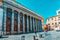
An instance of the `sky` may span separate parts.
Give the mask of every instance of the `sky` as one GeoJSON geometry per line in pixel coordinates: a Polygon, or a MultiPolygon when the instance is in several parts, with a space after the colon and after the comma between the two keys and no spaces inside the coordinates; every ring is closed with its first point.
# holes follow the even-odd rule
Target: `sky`
{"type": "Polygon", "coordinates": [[[35,12],[36,12],[44,18],[44,23],[46,23],[46,18],[50,17],[51,16],[55,16],[56,14],[56,10],[60,9],[60,0],[16,0],[16,2],[18,2],[25,6],[26,7],[34,11],[35,12]]]}

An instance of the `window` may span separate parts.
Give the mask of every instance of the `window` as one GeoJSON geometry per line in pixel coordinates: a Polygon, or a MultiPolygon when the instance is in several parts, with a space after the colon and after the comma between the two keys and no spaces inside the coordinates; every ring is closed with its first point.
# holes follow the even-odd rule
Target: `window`
{"type": "Polygon", "coordinates": [[[32,32],[33,30],[33,17],[31,18],[32,22],[32,32]]]}
{"type": "Polygon", "coordinates": [[[60,16],[59,15],[58,20],[60,20],[60,16]]]}
{"type": "Polygon", "coordinates": [[[48,25],[50,25],[49,23],[48,25]]]}
{"type": "Polygon", "coordinates": [[[56,22],[56,17],[55,20],[56,22]]]}
{"type": "Polygon", "coordinates": [[[60,25],[60,22],[59,23],[60,25]]]}
{"type": "Polygon", "coordinates": [[[49,22],[49,19],[48,20],[49,22]]]}
{"type": "Polygon", "coordinates": [[[60,14],[60,10],[58,13],[60,14]]]}
{"type": "Polygon", "coordinates": [[[7,16],[8,14],[8,16],[9,18],[11,14],[9,10],[7,16]]]}
{"type": "Polygon", "coordinates": [[[53,18],[52,19],[53,21],[53,18]]]}
{"type": "Polygon", "coordinates": [[[30,33],[30,16],[28,16],[29,28],[28,27],[30,33]]]}
{"type": "Polygon", "coordinates": [[[54,23],[51,24],[54,25],[54,23]]]}
{"type": "Polygon", "coordinates": [[[14,12],[14,30],[16,34],[18,31],[18,13],[15,9],[14,12]]]}
{"type": "Polygon", "coordinates": [[[24,17],[25,25],[25,32],[27,32],[27,15],[25,13],[24,17]]]}
{"type": "Polygon", "coordinates": [[[58,26],[55,26],[56,29],[58,26]]]}
{"type": "Polygon", "coordinates": [[[40,24],[40,32],[44,31],[43,30],[42,27],[42,22],[43,21],[39,20],[40,24]]]}
{"type": "Polygon", "coordinates": [[[6,34],[10,34],[11,33],[11,29],[12,19],[12,9],[8,8],[7,7],[6,13],[7,11],[6,16],[6,34]]]}
{"type": "Polygon", "coordinates": [[[57,23],[54,24],[57,25],[57,23]]]}
{"type": "Polygon", "coordinates": [[[58,17],[59,19],[60,17],[60,16],[58,17]]]}
{"type": "Polygon", "coordinates": [[[24,13],[20,12],[20,32],[23,32],[23,14],[24,13]]]}

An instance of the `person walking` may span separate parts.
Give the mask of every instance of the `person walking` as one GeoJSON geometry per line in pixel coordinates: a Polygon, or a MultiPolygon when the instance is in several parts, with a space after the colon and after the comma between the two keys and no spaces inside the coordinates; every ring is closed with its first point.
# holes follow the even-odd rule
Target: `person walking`
{"type": "Polygon", "coordinates": [[[45,32],[45,36],[49,35],[48,34],[48,29],[46,29],[45,32]]]}

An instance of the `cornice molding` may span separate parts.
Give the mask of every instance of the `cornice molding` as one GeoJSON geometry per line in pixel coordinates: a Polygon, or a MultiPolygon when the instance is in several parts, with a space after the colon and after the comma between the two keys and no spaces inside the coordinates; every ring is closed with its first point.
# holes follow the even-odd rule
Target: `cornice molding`
{"type": "Polygon", "coordinates": [[[43,17],[38,14],[39,13],[34,12],[31,10],[25,7],[21,4],[18,3],[14,1],[6,0],[8,1],[4,0],[3,1],[16,7],[19,9],[20,9],[26,12],[34,15],[39,18],[43,19],[43,17]]]}

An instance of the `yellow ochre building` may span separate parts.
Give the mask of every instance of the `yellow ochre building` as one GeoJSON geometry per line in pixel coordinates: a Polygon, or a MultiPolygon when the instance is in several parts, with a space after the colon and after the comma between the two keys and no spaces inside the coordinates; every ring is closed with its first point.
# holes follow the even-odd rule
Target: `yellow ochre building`
{"type": "Polygon", "coordinates": [[[48,30],[50,27],[50,30],[60,30],[60,9],[56,11],[56,16],[53,16],[46,19],[46,25],[48,25],[48,30]]]}

